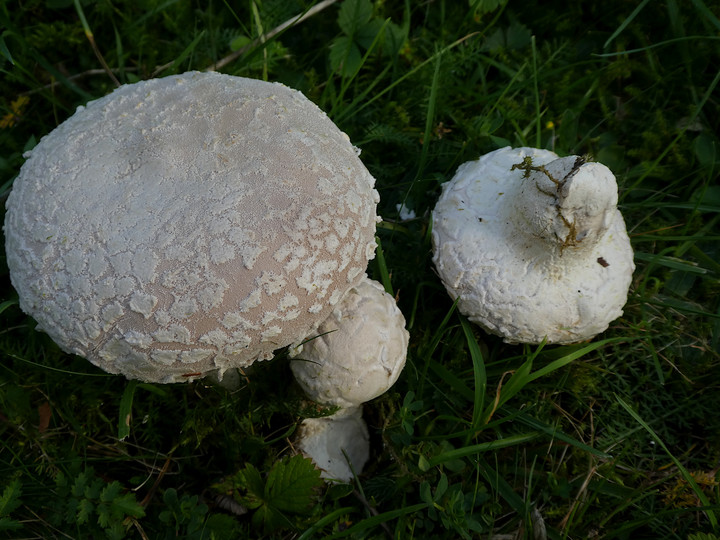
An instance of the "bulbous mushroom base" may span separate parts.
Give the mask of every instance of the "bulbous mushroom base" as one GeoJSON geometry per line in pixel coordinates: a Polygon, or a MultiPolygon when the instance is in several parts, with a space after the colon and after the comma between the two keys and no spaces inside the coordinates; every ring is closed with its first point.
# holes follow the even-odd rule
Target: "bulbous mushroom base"
{"type": "Polygon", "coordinates": [[[332,482],[350,482],[356,474],[360,473],[369,458],[369,434],[365,423],[362,417],[362,407],[354,407],[341,410],[329,417],[304,419],[301,424],[296,442],[296,448],[303,454],[311,459],[321,471],[321,476],[325,479],[332,482]]]}

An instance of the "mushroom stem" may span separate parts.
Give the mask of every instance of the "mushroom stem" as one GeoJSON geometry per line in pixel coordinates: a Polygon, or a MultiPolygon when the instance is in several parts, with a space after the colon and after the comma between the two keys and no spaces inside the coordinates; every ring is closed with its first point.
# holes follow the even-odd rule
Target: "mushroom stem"
{"type": "Polygon", "coordinates": [[[359,474],[368,460],[370,450],[368,429],[362,417],[362,406],[341,409],[329,417],[303,419],[299,429],[297,443],[297,450],[310,457],[321,470],[321,476],[331,482],[351,482],[354,475],[359,474]]]}
{"type": "Polygon", "coordinates": [[[531,156],[526,156],[522,162],[512,166],[511,170],[519,169],[523,171],[524,182],[516,202],[521,229],[546,242],[552,253],[562,254],[564,250],[570,248],[583,250],[591,249],[606,232],[614,216],[618,196],[614,177],[608,168],[601,164],[588,162],[583,157],[571,156],[554,160],[544,165],[534,165],[531,156]]]}

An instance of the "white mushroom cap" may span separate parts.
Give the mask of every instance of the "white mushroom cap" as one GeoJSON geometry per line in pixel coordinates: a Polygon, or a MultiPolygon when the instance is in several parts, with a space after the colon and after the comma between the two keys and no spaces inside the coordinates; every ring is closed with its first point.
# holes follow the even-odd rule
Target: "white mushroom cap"
{"type": "Polygon", "coordinates": [[[306,419],[301,423],[296,441],[296,448],[306,456],[310,458],[321,471],[321,478],[342,482],[350,482],[353,478],[353,472],[359,475],[369,458],[369,434],[365,423],[362,418],[362,407],[353,407],[346,409],[342,409],[333,415],[328,417],[306,419]]]}
{"type": "Polygon", "coordinates": [[[393,297],[385,292],[381,284],[366,277],[350,289],[328,318],[317,329],[319,336],[305,343],[295,359],[291,363],[291,367],[299,384],[310,398],[317,402],[344,407],[352,407],[368,401],[382,394],[394,384],[404,367],[407,353],[409,334],[405,327],[405,320],[393,297]]]}
{"type": "Polygon", "coordinates": [[[453,179],[445,184],[433,214],[434,264],[452,299],[458,298],[458,310],[489,332],[502,336],[506,342],[540,343],[545,337],[549,343],[571,343],[588,339],[605,330],[610,322],[622,315],[634,267],[632,250],[622,216],[617,208],[617,183],[607,167],[574,156],[562,158],[547,150],[506,147],[482,156],[479,160],[462,164],[453,179]]]}
{"type": "Polygon", "coordinates": [[[8,200],[5,227],[8,264],[21,306],[65,351],[80,354],[107,371],[147,381],[166,382],[191,380],[209,371],[247,366],[257,359],[270,359],[273,350],[297,342],[314,331],[348,289],[359,282],[374,251],[377,194],[374,181],[358,157],[358,151],[326,115],[299,92],[278,84],[213,73],[192,72],[122,87],[82,108],[40,141],[23,166],[8,200]]]}

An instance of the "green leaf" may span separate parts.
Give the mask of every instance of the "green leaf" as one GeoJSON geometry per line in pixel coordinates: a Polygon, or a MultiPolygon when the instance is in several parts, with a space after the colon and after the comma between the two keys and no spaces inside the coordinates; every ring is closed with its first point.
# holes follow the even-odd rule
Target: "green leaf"
{"type": "Polygon", "coordinates": [[[506,36],[507,47],[514,50],[523,49],[531,44],[532,33],[530,29],[524,25],[514,20],[507,29],[506,36]]]}
{"type": "Polygon", "coordinates": [[[118,516],[119,519],[123,519],[127,516],[138,518],[145,516],[144,508],[137,501],[135,497],[132,493],[125,493],[125,494],[114,499],[111,504],[112,510],[114,515],[118,516]]]}
{"type": "Polygon", "coordinates": [[[698,161],[702,167],[710,168],[718,161],[719,153],[717,139],[706,133],[701,133],[695,140],[693,143],[693,149],[698,161]]]}
{"type": "Polygon", "coordinates": [[[228,515],[222,514],[211,514],[207,519],[205,523],[205,528],[210,531],[211,537],[217,540],[230,540],[240,538],[240,528],[235,519],[228,515]]]}
{"type": "MultiPolygon", "coordinates": [[[[83,495],[86,499],[95,500],[99,499],[104,483],[101,479],[97,478],[93,478],[92,482],[86,486],[83,495]]],[[[94,471],[90,472],[94,475],[94,471]]]]}
{"type": "Polygon", "coordinates": [[[87,469],[76,476],[75,481],[73,485],[71,490],[71,494],[76,497],[84,497],[86,490],[89,486],[91,478],[95,475],[91,469],[87,469]]]}
{"type": "Polygon", "coordinates": [[[180,509],[180,507],[177,495],[177,492],[175,488],[168,488],[163,495],[163,501],[167,507],[171,509],[173,512],[177,510],[178,512],[180,509]]]}
{"type": "Polygon", "coordinates": [[[344,76],[348,77],[353,75],[359,68],[362,60],[362,56],[359,49],[352,39],[346,36],[340,36],[331,43],[329,55],[330,66],[333,72],[339,72],[344,76]]]}
{"type": "Polygon", "coordinates": [[[22,486],[20,480],[16,478],[4,489],[2,496],[0,496],[0,517],[6,517],[23,503],[20,499],[22,492],[22,486]]]}
{"type": "Polygon", "coordinates": [[[95,508],[94,504],[90,500],[86,499],[81,499],[77,507],[77,523],[81,525],[88,523],[92,515],[95,508]]]}
{"type": "Polygon", "coordinates": [[[718,537],[712,534],[706,533],[693,533],[689,535],[687,540],[720,540],[718,537]]]}
{"type": "Polygon", "coordinates": [[[420,486],[420,497],[422,501],[431,506],[434,501],[432,497],[430,484],[426,481],[423,481],[420,486]]]}
{"type": "Polygon", "coordinates": [[[407,34],[405,30],[398,25],[390,21],[385,27],[385,31],[383,45],[383,52],[391,57],[396,57],[399,53],[407,39],[407,34]]]}
{"type": "Polygon", "coordinates": [[[101,527],[106,528],[110,527],[113,521],[111,514],[111,510],[109,506],[105,505],[101,505],[97,507],[98,520],[97,518],[98,523],[101,527]]]}
{"type": "Polygon", "coordinates": [[[266,488],[266,498],[271,505],[279,510],[299,514],[307,513],[312,507],[315,491],[323,485],[320,473],[311,460],[297,455],[289,459],[277,463],[271,470],[268,476],[266,488]]]}
{"type": "Polygon", "coordinates": [[[253,41],[248,37],[244,35],[240,35],[231,40],[229,46],[231,51],[236,51],[244,47],[253,41]]]}
{"type": "Polygon", "coordinates": [[[101,502],[111,502],[121,494],[122,487],[118,481],[114,481],[107,485],[102,491],[99,498],[101,502]]]}
{"type": "Polygon", "coordinates": [[[433,498],[435,502],[439,501],[448,489],[449,483],[447,476],[444,474],[442,474],[435,489],[435,493],[433,498]]]}
{"type": "Polygon", "coordinates": [[[258,470],[251,464],[247,464],[243,471],[238,474],[238,480],[241,485],[247,492],[242,498],[242,504],[251,509],[257,508],[265,503],[265,484],[258,470]]]}
{"type": "Polygon", "coordinates": [[[0,532],[4,531],[17,530],[22,528],[24,526],[19,522],[15,520],[3,516],[0,520],[0,532]]]}
{"type": "Polygon", "coordinates": [[[256,510],[252,517],[253,526],[268,532],[278,527],[285,521],[284,517],[271,507],[266,505],[262,505],[256,510]]]}
{"type": "Polygon", "coordinates": [[[348,36],[353,36],[358,28],[370,21],[372,14],[372,5],[369,0],[345,0],[340,7],[338,15],[338,23],[342,31],[348,36]]]}
{"type": "Polygon", "coordinates": [[[354,38],[355,38],[355,42],[365,49],[369,49],[372,45],[379,33],[383,28],[383,21],[378,19],[374,19],[358,28],[354,38]]]}
{"type": "Polygon", "coordinates": [[[110,527],[105,529],[105,533],[107,540],[121,540],[127,537],[127,533],[125,528],[121,522],[114,522],[110,527]]]}

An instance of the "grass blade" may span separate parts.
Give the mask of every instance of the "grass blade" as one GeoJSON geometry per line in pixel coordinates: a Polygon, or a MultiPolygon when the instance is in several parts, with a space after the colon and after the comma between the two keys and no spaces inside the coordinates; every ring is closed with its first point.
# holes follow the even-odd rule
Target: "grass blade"
{"type": "Polygon", "coordinates": [[[18,304],[18,300],[16,299],[11,299],[13,300],[8,300],[1,303],[0,304],[0,314],[2,313],[10,307],[18,304]]]}
{"type": "Polygon", "coordinates": [[[701,0],[691,0],[691,2],[704,18],[714,25],[719,32],[720,30],[720,21],[707,7],[701,0]]]}
{"type": "Polygon", "coordinates": [[[630,338],[611,338],[592,343],[587,346],[575,351],[552,362],[546,366],[537,370],[530,375],[527,382],[531,382],[552,372],[568,364],[577,359],[606,345],[612,343],[616,343],[630,340],[630,338]]]}
{"type": "Polygon", "coordinates": [[[84,30],[85,35],[89,42],[96,57],[104,70],[117,87],[121,85],[106,62],[99,49],[95,41],[93,32],[92,31],[85,16],[80,0],[74,0],[75,7],[84,30]]]}
{"type": "Polygon", "coordinates": [[[119,408],[118,431],[118,439],[121,441],[125,440],[129,435],[132,412],[132,406],[135,390],[138,384],[138,380],[130,380],[127,385],[122,395],[119,408]]]}
{"type": "Polygon", "coordinates": [[[485,460],[480,457],[477,461],[481,474],[492,488],[520,515],[524,515],[526,511],[526,505],[524,501],[498,473],[495,469],[491,468],[485,460]]]}
{"type": "Polygon", "coordinates": [[[9,32],[6,31],[2,33],[4,34],[0,34],[0,54],[5,58],[12,64],[15,64],[14,60],[5,42],[4,36],[9,32]]]}
{"type": "Polygon", "coordinates": [[[617,36],[622,33],[625,29],[637,16],[642,10],[649,2],[649,0],[643,0],[632,12],[606,41],[603,46],[603,49],[607,48],[612,41],[614,41],[617,36]]]}
{"type": "Polygon", "coordinates": [[[356,511],[355,507],[344,507],[336,510],[323,517],[307,529],[299,536],[298,535],[297,540],[309,540],[316,537],[315,533],[327,525],[331,524],[342,516],[356,511]]]}
{"type": "Polygon", "coordinates": [[[463,331],[465,335],[473,365],[474,380],[473,413],[472,427],[474,431],[480,427],[482,418],[486,391],[487,378],[484,361],[482,353],[473,333],[469,322],[464,316],[460,316],[460,320],[463,331]]]}
{"type": "Polygon", "coordinates": [[[341,532],[329,536],[328,539],[341,538],[365,531],[382,524],[393,519],[425,509],[428,506],[426,502],[417,504],[379,514],[364,520],[341,532]]]}
{"type": "MultiPolygon", "coordinates": [[[[198,44],[205,34],[205,30],[202,30],[193,40],[183,51],[172,63],[169,67],[171,73],[176,71],[179,66],[194,50],[198,44]]],[[[153,74],[156,75],[157,73],[153,74]]]]}
{"type": "Polygon", "coordinates": [[[440,343],[449,321],[457,305],[457,299],[451,307],[434,333],[429,345],[423,350],[421,358],[424,358],[425,362],[423,369],[422,375],[420,379],[417,393],[421,396],[425,382],[429,365],[432,359],[432,355],[440,343]]]}
{"type": "Polygon", "coordinates": [[[390,275],[388,270],[384,253],[380,239],[376,236],[377,247],[375,253],[375,263],[378,270],[381,282],[386,292],[392,296],[394,296],[390,275]]]}
{"type": "Polygon", "coordinates": [[[444,452],[434,457],[422,460],[421,468],[426,470],[445,462],[454,460],[472,455],[508,447],[514,446],[528,442],[535,439],[541,435],[537,432],[531,432],[523,434],[510,436],[497,440],[464,447],[444,452]]]}

